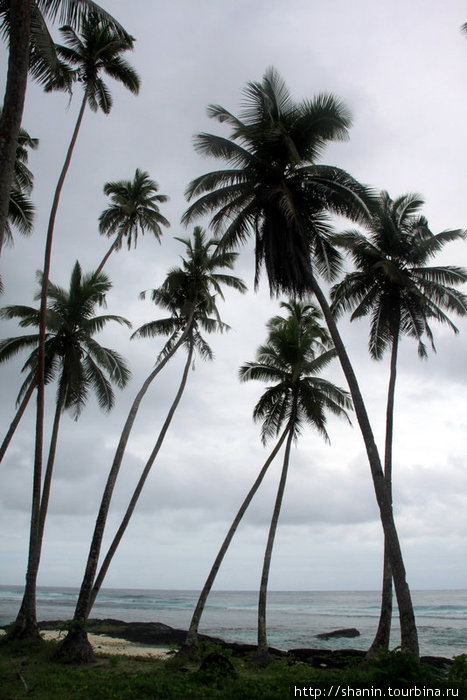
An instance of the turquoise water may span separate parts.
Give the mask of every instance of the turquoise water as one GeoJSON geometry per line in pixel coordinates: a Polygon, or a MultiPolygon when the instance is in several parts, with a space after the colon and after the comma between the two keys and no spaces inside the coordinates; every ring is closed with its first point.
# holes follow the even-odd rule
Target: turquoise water
{"type": "MultiPolygon", "coordinates": [[[[295,592],[270,591],[268,595],[267,616],[269,644],[278,648],[315,647],[332,649],[349,647],[367,649],[372,640],[378,623],[380,594],[376,592],[313,591],[295,592]],[[356,627],[361,633],[359,637],[348,639],[318,640],[315,634],[345,627],[356,627]]],[[[467,591],[448,590],[444,591],[412,591],[422,654],[451,657],[467,652],[467,591]]],[[[196,591],[103,589],[98,597],[91,617],[120,619],[127,621],[158,621],[177,628],[187,629],[198,595],[196,591]]],[[[249,591],[215,591],[210,594],[199,631],[233,641],[256,643],[257,592],[249,591]]],[[[73,588],[38,588],[38,619],[69,619],[73,616],[78,590],[73,588]]],[[[22,587],[0,586],[0,624],[6,624],[16,616],[21,601],[22,587]]],[[[399,625],[395,611],[391,647],[399,645],[399,625]]]]}

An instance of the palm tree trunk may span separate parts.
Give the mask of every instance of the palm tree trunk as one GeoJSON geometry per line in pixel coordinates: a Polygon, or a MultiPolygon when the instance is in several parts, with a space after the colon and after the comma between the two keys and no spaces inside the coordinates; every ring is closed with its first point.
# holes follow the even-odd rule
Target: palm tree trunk
{"type": "Polygon", "coordinates": [[[189,370],[192,361],[193,353],[193,347],[190,347],[184,369],[181,382],[179,388],[163,425],[156,443],[142,473],[129,504],[123,519],[105,557],[94,583],[87,615],[88,617],[104,579],[112,559],[123,536],[136,506],[150,471],[163,443],[166,434],[185,389],[189,370]]]}
{"type": "Polygon", "coordinates": [[[44,374],[47,296],[54,227],[61,193],[78,135],[87,101],[87,96],[85,92],[65,160],[56,188],[50,214],[46,238],[39,319],[39,333],[37,383],[37,407],[32,504],[29,550],[25,590],[23,598],[23,603],[11,631],[11,635],[17,637],[17,627],[21,637],[29,636],[38,637],[35,600],[36,594],[36,585],[40,556],[40,519],[42,472],[42,462],[44,415],[44,389],[45,381],[44,374]]]}
{"type": "Polygon", "coordinates": [[[191,620],[188,632],[181,653],[194,658],[198,655],[199,648],[198,639],[198,634],[199,624],[205,607],[206,601],[210,592],[222,562],[238,527],[247,509],[263,480],[270,465],[280,449],[289,431],[287,426],[262,468],[256,480],[244,500],[222,544],[201,592],[191,620]]]}
{"type": "Polygon", "coordinates": [[[399,612],[401,632],[401,648],[403,652],[419,657],[418,637],[409,587],[407,583],[404,562],[392,510],[391,500],[386,488],[385,477],[369,420],[357,380],[328,303],[317,281],[312,275],[310,282],[312,291],[315,295],[322,310],[352,396],[355,411],[364,442],[368,458],[385,539],[392,571],[399,612]]]}
{"type": "Polygon", "coordinates": [[[63,399],[60,397],[57,401],[51,437],[48,457],[42,490],[40,507],[39,528],[39,547],[41,551],[46,518],[48,508],[53,470],[55,459],[60,421],[63,410],[63,399]]]}
{"type": "Polygon", "coordinates": [[[98,267],[96,271],[96,274],[100,273],[105,265],[110,256],[113,252],[118,246],[121,240],[121,235],[120,235],[116,237],[116,238],[113,242],[104,256],[98,267]]]}
{"type": "MultiPolygon", "coordinates": [[[[385,537],[384,548],[382,594],[380,616],[376,634],[367,655],[368,659],[374,656],[381,650],[389,648],[392,616],[392,573],[387,544],[385,537]]],[[[392,505],[392,457],[395,387],[396,383],[399,329],[397,323],[397,330],[393,335],[391,355],[386,416],[385,459],[384,471],[387,493],[392,505]]]]}
{"type": "Polygon", "coordinates": [[[8,70],[2,111],[0,119],[0,255],[2,248],[9,209],[10,196],[13,177],[18,135],[22,119],[28,72],[30,48],[30,0],[9,0],[10,21],[9,48],[8,70]]]}
{"type": "Polygon", "coordinates": [[[293,433],[293,421],[289,421],[289,433],[286,445],[281,476],[270,526],[265,553],[259,594],[258,617],[258,638],[257,659],[261,665],[266,665],[270,660],[268,652],[267,634],[266,627],[266,612],[267,592],[269,575],[273,546],[285,488],[287,477],[293,433]]]}
{"type": "Polygon", "coordinates": [[[188,372],[194,348],[190,347],[180,386],[162,428],[155,446],[147,462],[133,494],[121,524],[111,544],[98,574],[95,579],[93,573],[93,587],[87,592],[82,586],[73,618],[74,626],[62,643],[58,651],[58,656],[77,663],[87,663],[93,660],[92,649],[87,639],[85,628],[86,622],[112,559],[129,522],[150,470],[163,442],[166,433],[182,395],[186,384],[188,372]]]}
{"type": "Polygon", "coordinates": [[[0,462],[2,461],[18,425],[23,415],[36,386],[34,382],[32,382],[22,400],[15,416],[7,432],[0,448],[0,462]]]}

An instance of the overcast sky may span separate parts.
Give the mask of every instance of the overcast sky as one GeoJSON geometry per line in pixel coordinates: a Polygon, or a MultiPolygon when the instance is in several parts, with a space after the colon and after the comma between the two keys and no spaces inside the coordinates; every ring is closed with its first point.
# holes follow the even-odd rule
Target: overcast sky
{"type": "MultiPolygon", "coordinates": [[[[395,196],[416,190],[426,199],[424,211],[433,231],[466,227],[467,99],[467,39],[459,30],[467,18],[464,0],[195,0],[150,1],[103,0],[102,4],[136,37],[135,51],[127,56],[143,79],[138,98],[108,80],[115,102],[110,116],[87,111],[62,197],[56,225],[51,280],[66,286],[76,258],[86,271],[97,267],[109,243],[97,233],[97,218],[107,204],[101,188],[109,180],[130,179],[137,167],[148,171],[171,201],[160,208],[171,224],[160,245],[147,235],[139,238],[136,250],[117,252],[105,267],[115,286],[108,296],[108,312],[126,316],[135,327],[163,315],[152,303],[138,300],[139,291],[159,286],[184,249],[173,237],[190,235],[178,224],[186,205],[183,193],[190,180],[211,168],[192,148],[192,136],[199,131],[228,132],[205,116],[208,103],[218,103],[237,113],[246,81],[260,79],[269,65],[277,67],[297,101],[326,90],[343,99],[354,115],[350,141],[329,146],[321,161],[347,169],[360,180],[395,196]]],[[[260,383],[239,384],[237,367],[254,356],[265,335],[265,322],[279,311],[278,299],[270,299],[264,278],[257,294],[253,290],[252,245],[242,250],[236,271],[251,289],[246,296],[229,291],[219,310],[231,333],[210,339],[216,358],[210,364],[197,359],[180,406],[128,530],[109,571],[107,587],[195,589],[201,587],[226,530],[273,445],[263,448],[251,411],[264,388],[260,383]]],[[[466,588],[467,512],[466,321],[456,320],[460,335],[435,326],[438,353],[421,363],[414,342],[402,342],[397,388],[394,457],[395,511],[410,584],[413,588],[466,588]]],[[[308,429],[294,449],[269,579],[271,589],[379,589],[381,575],[382,535],[369,469],[358,427],[329,419],[330,446],[308,429]]],[[[63,417],[39,579],[41,585],[79,586],[102,489],[128,409],[140,384],[150,371],[161,346],[157,340],[133,340],[124,327],[110,327],[97,339],[121,352],[129,361],[134,377],[110,415],[103,415],[91,399],[77,424],[67,415],[63,417]]],[[[5,291],[0,304],[32,304],[51,199],[80,103],[79,88],[71,103],[64,94],[45,95],[30,81],[23,124],[41,143],[29,161],[35,176],[36,227],[29,240],[16,235],[14,248],[5,250],[1,262],[5,291]]],[[[22,584],[26,567],[32,476],[34,405],[30,406],[0,468],[0,584],[22,584]]],[[[130,441],[109,518],[109,536],[113,534],[177,388],[185,357],[172,359],[145,399],[130,441]]],[[[278,458],[253,503],[218,576],[216,588],[257,589],[281,463],[278,458]]],[[[382,450],[388,358],[376,364],[367,357],[368,322],[349,324],[344,320],[340,325],[364,394],[377,440],[382,450]]],[[[21,358],[0,368],[2,433],[12,419],[21,366],[21,358]]],[[[447,246],[439,263],[467,265],[466,243],[447,246]]],[[[337,361],[324,376],[345,387],[337,361]]],[[[19,334],[15,322],[2,322],[1,337],[19,334]]],[[[48,431],[53,413],[54,388],[48,388],[48,431]]],[[[3,94],[6,52],[0,53],[3,94]]]]}

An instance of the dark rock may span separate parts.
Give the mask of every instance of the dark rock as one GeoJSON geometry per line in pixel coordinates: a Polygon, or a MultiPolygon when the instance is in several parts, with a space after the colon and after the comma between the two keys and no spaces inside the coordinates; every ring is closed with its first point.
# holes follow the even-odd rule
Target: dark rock
{"type": "Polygon", "coordinates": [[[355,628],[343,628],[345,629],[340,629],[325,633],[321,633],[314,636],[317,638],[322,639],[328,640],[326,639],[342,637],[351,638],[355,637],[360,636],[360,632],[355,628]]]}

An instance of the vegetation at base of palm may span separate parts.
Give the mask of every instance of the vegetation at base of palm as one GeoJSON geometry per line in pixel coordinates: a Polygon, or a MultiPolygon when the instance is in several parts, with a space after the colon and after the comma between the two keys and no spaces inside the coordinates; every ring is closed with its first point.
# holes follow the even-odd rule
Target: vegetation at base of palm
{"type": "MultiPolygon", "coordinates": [[[[404,335],[417,341],[419,357],[423,359],[428,356],[425,338],[435,351],[433,332],[430,325],[432,321],[446,325],[457,334],[458,330],[447,314],[451,312],[464,317],[467,313],[467,296],[456,288],[467,281],[467,270],[458,266],[427,266],[428,261],[435,257],[448,243],[465,239],[465,232],[461,230],[444,231],[435,235],[430,230],[426,218],[419,213],[424,202],[420,195],[409,193],[392,200],[387,192],[383,191],[373,208],[371,218],[367,224],[367,234],[354,229],[335,236],[335,240],[350,256],[356,269],[331,289],[332,312],[338,317],[345,311],[351,311],[351,321],[370,315],[369,352],[373,359],[379,360],[390,349],[390,367],[386,413],[386,425],[384,471],[387,491],[392,501],[392,458],[395,390],[399,343],[404,335]]],[[[385,546],[381,611],[379,625],[370,653],[389,646],[392,611],[392,579],[387,547],[385,546]]]]}
{"type": "MultiPolygon", "coordinates": [[[[19,698],[34,696],[38,700],[81,698],[128,700],[133,698],[137,700],[177,700],[181,698],[233,700],[255,699],[282,700],[290,696],[291,687],[298,686],[328,688],[332,685],[373,688],[394,684],[400,671],[410,670],[407,681],[402,681],[401,687],[412,688],[416,685],[427,688],[438,688],[442,693],[454,683],[462,683],[460,679],[436,673],[428,664],[414,664],[412,660],[396,652],[387,660],[396,676],[384,675],[385,661],[361,667],[353,665],[340,670],[316,669],[305,663],[295,663],[291,657],[277,660],[264,669],[258,669],[251,658],[227,654],[226,658],[232,663],[236,677],[214,672],[208,674],[200,672],[200,664],[187,664],[180,668],[176,663],[140,657],[111,656],[99,655],[97,664],[83,668],[54,662],[56,642],[45,642],[41,647],[20,645],[0,646],[0,670],[3,696],[19,698]]],[[[210,646],[203,651],[203,657],[213,652],[210,646]]]]}
{"type": "MultiPolygon", "coordinates": [[[[15,623],[9,632],[11,639],[38,635],[35,617],[35,588],[39,565],[61,417],[64,410],[71,410],[76,420],[80,416],[91,389],[95,392],[100,408],[109,411],[114,405],[112,383],[123,389],[129,379],[130,373],[123,358],[115,351],[100,345],[94,337],[110,320],[130,326],[126,319],[113,315],[93,316],[96,305],[102,305],[111,286],[109,279],[103,274],[93,273],[83,276],[78,261],[72,272],[69,291],[50,283],[47,289],[49,302],[46,315],[46,325],[51,337],[45,339],[46,380],[51,381],[56,375],[58,384],[56,407],[44,480],[40,485],[37,519],[31,527],[31,539],[34,546],[28,568],[26,585],[20,610],[15,623]]],[[[0,344],[0,359],[7,359],[25,347],[34,347],[24,367],[28,372],[28,377],[22,389],[38,384],[39,345],[40,336],[36,334],[7,339],[0,344]]],[[[40,325],[40,314],[37,309],[23,306],[13,306],[2,309],[2,316],[8,318],[21,318],[20,325],[24,327],[40,325]]]]}
{"type": "Polygon", "coordinates": [[[412,601],[399,540],[380,457],[359,384],[318,276],[333,280],[341,267],[342,259],[334,244],[328,219],[329,213],[336,213],[361,222],[367,221],[375,198],[370,191],[341,169],[316,164],[325,146],[331,140],[346,138],[351,121],[346,107],[333,96],[325,95],[298,103],[294,102],[285,84],[274,69],[269,69],[261,82],[249,83],[245,91],[245,105],[240,119],[219,105],[211,105],[207,114],[233,127],[230,139],[208,134],[199,134],[194,145],[202,154],[227,161],[231,168],[208,173],[192,181],[186,192],[189,200],[198,197],[184,213],[184,222],[215,212],[210,224],[220,239],[220,245],[228,248],[241,246],[253,234],[255,238],[256,264],[256,285],[264,264],[271,293],[285,292],[294,297],[313,293],[322,311],[348,384],[365,447],[392,568],[401,625],[401,643],[404,651],[418,655],[418,638],[412,601]]]}
{"type": "Polygon", "coordinates": [[[98,271],[102,269],[112,252],[120,250],[125,239],[130,250],[132,243],[136,248],[138,232],[143,234],[147,231],[152,233],[158,242],[162,236],[161,226],[169,227],[171,223],[160,213],[158,204],[168,201],[168,197],[157,193],[159,186],[155,181],[151,180],[148,173],[137,168],[133,180],[126,180],[109,182],[104,185],[104,193],[111,198],[111,203],[102,213],[99,219],[99,232],[108,237],[115,236],[114,240],[99,266],[98,271]]]}
{"type": "Polygon", "coordinates": [[[256,361],[247,363],[240,368],[240,380],[245,381],[253,380],[266,382],[270,385],[254,407],[253,420],[262,422],[261,435],[264,445],[269,437],[277,437],[286,423],[288,435],[284,454],[282,470],[267,540],[261,579],[258,610],[258,640],[257,659],[262,666],[272,661],[268,651],[266,623],[266,599],[272,552],[287,479],[292,442],[297,441],[304,425],[314,428],[329,442],[326,427],[326,414],[329,410],[336,416],[347,417],[346,411],[352,408],[349,394],[330,382],[318,376],[336,356],[335,349],[331,347],[331,339],[328,332],[320,323],[322,315],[314,305],[296,302],[288,302],[280,305],[289,312],[288,317],[276,316],[268,324],[268,340],[257,351],[256,361]]]}
{"type": "MultiPolygon", "coordinates": [[[[192,355],[195,349],[203,359],[213,359],[213,352],[200,333],[222,332],[230,327],[221,321],[217,305],[217,297],[224,299],[223,286],[245,293],[247,288],[239,278],[222,271],[233,269],[238,254],[220,249],[215,239],[209,239],[201,227],[195,227],[192,238],[176,238],[186,247],[186,253],[182,260],[182,266],[171,269],[161,287],[151,290],[150,297],[153,302],[170,312],[170,317],[150,322],[139,328],[131,337],[148,338],[164,335],[169,337],[157,359],[155,368],[145,381],[136,396],[126,420],[104,490],[90,546],[88,558],[74,615],[76,621],[85,621],[89,615],[111,560],[129,521],[144,484],[164,438],[184,389],[192,355]],[[168,361],[183,344],[186,348],[188,355],[180,387],[151,454],[145,466],[126,513],[99,571],[96,575],[105,526],[112,495],[132,428],[142,400],[153,380],[168,361]]],[[[69,634],[59,651],[79,662],[89,662],[92,658],[89,645],[81,638],[74,638],[69,634]]],[[[143,291],[142,298],[147,295],[143,291]]]]}

